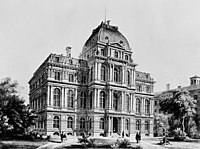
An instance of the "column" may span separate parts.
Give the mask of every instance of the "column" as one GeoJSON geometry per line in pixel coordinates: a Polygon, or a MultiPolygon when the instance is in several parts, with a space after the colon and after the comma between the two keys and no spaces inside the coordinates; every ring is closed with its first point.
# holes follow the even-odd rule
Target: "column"
{"type": "Polygon", "coordinates": [[[111,104],[112,100],[111,102],[112,95],[112,92],[110,88],[109,93],[109,109],[111,109],[112,105],[111,107],[112,103],[111,104]]]}
{"type": "Polygon", "coordinates": [[[51,85],[51,94],[50,98],[51,104],[49,105],[53,106],[53,91],[54,89],[51,85]]]}
{"type": "Polygon", "coordinates": [[[93,92],[93,94],[94,98],[93,96],[94,102],[93,107],[95,110],[96,106],[96,97],[97,99],[96,93],[96,89],[94,87],[93,92]]]}
{"type": "Polygon", "coordinates": [[[124,80],[126,79],[125,68],[126,67],[122,66],[122,70],[123,68],[122,73],[122,82],[124,85],[126,81],[124,80]]]}
{"type": "Polygon", "coordinates": [[[97,103],[96,108],[99,108],[99,89],[96,89],[97,92],[96,93],[97,97],[96,98],[97,103]]]}
{"type": "Polygon", "coordinates": [[[135,86],[135,69],[133,69],[132,80],[133,85],[135,86]]]}
{"type": "Polygon", "coordinates": [[[100,79],[101,75],[101,63],[98,63],[98,80],[101,80],[101,77],[100,79]]]}
{"type": "MultiPolygon", "coordinates": [[[[77,108],[77,101],[78,97],[77,93],[77,89],[75,87],[74,92],[74,102],[75,100],[74,105],[75,111],[77,108]]],[[[67,105],[67,102],[66,103],[67,105]]]]}
{"type": "Polygon", "coordinates": [[[97,80],[97,72],[98,74],[97,66],[97,62],[95,62],[94,65],[95,68],[93,69],[96,71],[92,72],[95,74],[93,74],[94,76],[94,80],[97,80]]]}
{"type": "Polygon", "coordinates": [[[112,67],[111,66],[112,64],[109,65],[109,71],[110,69],[109,73],[110,71],[109,77],[109,81],[112,81],[112,67]]]}
{"type": "Polygon", "coordinates": [[[114,64],[111,66],[113,66],[112,71],[112,80],[114,83],[114,64]]]}
{"type": "Polygon", "coordinates": [[[45,101],[46,99],[47,106],[51,105],[50,104],[50,97],[49,99],[50,95],[50,87],[51,86],[47,85],[47,95],[45,101]]]}
{"type": "Polygon", "coordinates": [[[133,110],[133,105],[132,101],[133,103],[132,97],[132,93],[130,93],[130,105],[129,105],[131,113],[133,110]]]}
{"type": "MultiPolygon", "coordinates": [[[[78,129],[77,128],[77,117],[78,116],[74,115],[74,128],[73,126],[74,130],[78,129]]],[[[73,131],[75,133],[72,135],[76,136],[76,131],[73,131]]]]}
{"type": "Polygon", "coordinates": [[[122,91],[121,98],[121,108],[123,111],[125,107],[124,105],[124,101],[125,97],[124,99],[125,95],[124,97],[125,93],[126,92],[122,91]]]}
{"type": "Polygon", "coordinates": [[[132,108],[132,110],[135,114],[136,110],[135,108],[136,104],[135,102],[136,102],[135,94],[132,94],[132,105],[133,103],[132,108]]]}
{"type": "Polygon", "coordinates": [[[61,107],[64,107],[64,89],[65,88],[61,87],[61,107]]]}

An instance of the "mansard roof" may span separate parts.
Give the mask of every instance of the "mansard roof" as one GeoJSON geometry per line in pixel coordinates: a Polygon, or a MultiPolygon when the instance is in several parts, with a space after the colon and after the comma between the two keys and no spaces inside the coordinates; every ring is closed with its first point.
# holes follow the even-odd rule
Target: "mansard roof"
{"type": "Polygon", "coordinates": [[[109,22],[108,20],[106,24],[106,22],[101,22],[101,23],[97,28],[93,30],[91,35],[85,43],[83,47],[82,52],[83,53],[89,49],[90,49],[93,44],[98,42],[101,43],[105,43],[103,44],[109,43],[111,45],[119,47],[117,48],[122,48],[128,51],[131,51],[131,49],[129,45],[128,41],[125,37],[125,36],[120,33],[117,26],[113,26],[109,24],[109,22]]]}

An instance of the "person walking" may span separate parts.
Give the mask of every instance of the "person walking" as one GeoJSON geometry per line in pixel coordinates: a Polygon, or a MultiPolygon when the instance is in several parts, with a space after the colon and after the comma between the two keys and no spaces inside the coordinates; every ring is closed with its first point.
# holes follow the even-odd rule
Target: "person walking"
{"type": "Polygon", "coordinates": [[[139,136],[140,138],[138,131],[136,134],[135,140],[136,138],[137,143],[139,143],[139,136]]]}
{"type": "Polygon", "coordinates": [[[61,142],[63,142],[64,135],[62,131],[61,136],[61,142]]]}

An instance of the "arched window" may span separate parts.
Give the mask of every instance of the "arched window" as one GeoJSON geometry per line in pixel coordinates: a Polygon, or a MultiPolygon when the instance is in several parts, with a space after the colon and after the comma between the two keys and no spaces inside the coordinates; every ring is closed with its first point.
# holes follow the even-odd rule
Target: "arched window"
{"type": "Polygon", "coordinates": [[[136,101],[136,113],[140,113],[141,111],[141,102],[139,98],[137,98],[136,101]]]}
{"type": "Polygon", "coordinates": [[[82,117],[80,120],[80,129],[85,129],[85,118],[82,117]]]}
{"type": "Polygon", "coordinates": [[[150,103],[148,99],[146,99],[145,102],[145,113],[147,113],[148,114],[150,110],[150,103]]]}
{"type": "Polygon", "coordinates": [[[136,130],[140,130],[141,126],[141,124],[140,120],[136,120],[136,130]]]}
{"type": "Polygon", "coordinates": [[[73,128],[73,118],[72,117],[68,117],[67,122],[67,128],[73,128]]]}
{"type": "Polygon", "coordinates": [[[106,68],[103,64],[101,67],[101,79],[102,81],[106,81],[106,68]]]}
{"type": "Polygon", "coordinates": [[[59,116],[54,116],[53,121],[53,128],[59,128],[60,126],[60,120],[59,116]]]}
{"type": "Polygon", "coordinates": [[[145,130],[147,130],[148,132],[149,128],[149,122],[147,121],[145,121],[145,130]]]}
{"type": "Polygon", "coordinates": [[[100,118],[100,127],[99,125],[100,129],[104,129],[104,119],[102,118],[100,118]]]}
{"type": "Polygon", "coordinates": [[[119,77],[120,77],[119,73],[119,69],[115,68],[114,69],[114,80],[115,82],[119,82],[119,77]]]}
{"type": "Polygon", "coordinates": [[[69,79],[68,77],[69,82],[74,82],[74,78],[73,74],[69,74],[69,79]]]}
{"type": "Polygon", "coordinates": [[[55,90],[54,88],[54,104],[53,105],[57,107],[60,107],[60,91],[57,87],[55,90]]]}
{"type": "Polygon", "coordinates": [[[127,83],[129,86],[131,82],[130,77],[130,71],[127,71],[127,83]]]}
{"type": "Polygon", "coordinates": [[[114,110],[119,110],[118,107],[118,103],[119,105],[118,101],[118,97],[117,93],[113,93],[115,94],[112,96],[114,96],[113,101],[113,106],[114,110]]]}
{"type": "Polygon", "coordinates": [[[68,96],[67,107],[72,108],[73,108],[73,91],[71,90],[68,91],[68,96]]]}
{"type": "Polygon", "coordinates": [[[86,93],[85,92],[81,92],[80,101],[80,108],[86,109],[86,93]]]}
{"type": "Polygon", "coordinates": [[[130,100],[128,95],[126,95],[126,100],[125,105],[126,103],[125,107],[126,105],[125,110],[128,111],[130,110],[130,100]]]}
{"type": "Polygon", "coordinates": [[[129,120],[127,118],[125,121],[125,130],[129,130],[129,120]]]}
{"type": "Polygon", "coordinates": [[[92,83],[93,79],[93,67],[91,67],[90,72],[90,80],[92,83]]]}
{"type": "Polygon", "coordinates": [[[106,104],[105,100],[106,96],[105,98],[106,95],[104,91],[101,91],[100,94],[100,108],[106,109],[105,108],[106,104]]]}
{"type": "Polygon", "coordinates": [[[60,72],[57,72],[56,70],[55,75],[55,80],[60,80],[60,72]]]}

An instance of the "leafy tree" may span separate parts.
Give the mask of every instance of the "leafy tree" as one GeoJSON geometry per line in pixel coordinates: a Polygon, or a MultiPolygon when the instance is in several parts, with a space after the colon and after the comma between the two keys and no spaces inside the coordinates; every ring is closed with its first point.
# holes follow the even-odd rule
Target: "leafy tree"
{"type": "Polygon", "coordinates": [[[6,134],[8,132],[16,133],[25,134],[30,127],[35,124],[35,121],[37,117],[35,112],[29,107],[31,106],[26,106],[23,99],[20,98],[17,94],[17,93],[16,89],[18,84],[15,82],[16,83],[12,83],[10,78],[5,78],[0,84],[0,100],[3,101],[1,105],[0,113],[0,117],[1,121],[0,124],[0,128],[1,132],[6,134]]]}
{"type": "Polygon", "coordinates": [[[156,136],[161,136],[166,135],[166,131],[167,132],[169,128],[168,119],[168,115],[160,114],[156,114],[154,117],[154,131],[156,136]]]}
{"type": "Polygon", "coordinates": [[[187,90],[175,90],[173,94],[173,98],[161,101],[160,106],[161,106],[161,110],[168,113],[168,114],[172,114],[171,118],[169,123],[171,124],[170,127],[174,129],[179,128],[181,128],[183,132],[190,134],[190,129],[194,127],[195,127],[194,116],[195,118],[196,112],[196,100],[195,100],[192,98],[187,90]]]}

